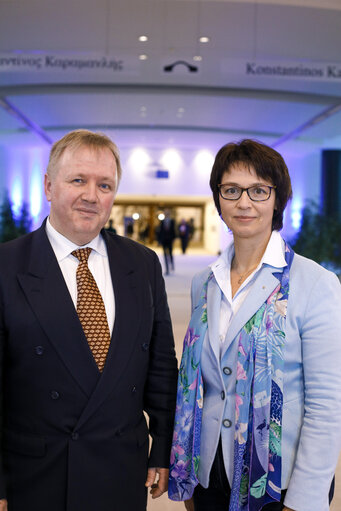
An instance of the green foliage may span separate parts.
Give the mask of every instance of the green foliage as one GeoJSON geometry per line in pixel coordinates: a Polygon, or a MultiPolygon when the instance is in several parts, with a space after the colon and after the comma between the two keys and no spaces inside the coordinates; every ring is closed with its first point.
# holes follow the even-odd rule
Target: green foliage
{"type": "Polygon", "coordinates": [[[30,232],[32,222],[29,213],[27,204],[23,203],[19,217],[16,219],[13,213],[12,204],[10,200],[7,192],[6,192],[2,203],[0,207],[0,242],[4,242],[12,240],[26,233],[30,232]]]}
{"type": "Polygon", "coordinates": [[[0,236],[1,242],[9,241],[17,237],[17,228],[15,220],[12,209],[12,204],[7,193],[6,193],[4,197],[3,202],[0,208],[0,236]]]}
{"type": "Polygon", "coordinates": [[[303,212],[301,229],[293,243],[291,245],[295,252],[311,259],[332,269],[337,270],[341,269],[341,221],[337,216],[333,217],[327,215],[319,211],[316,204],[312,203],[304,208],[303,212]]]}
{"type": "Polygon", "coordinates": [[[23,202],[20,213],[19,217],[17,220],[17,228],[18,236],[28,233],[31,231],[32,224],[32,220],[29,213],[29,208],[27,203],[23,202]]]}

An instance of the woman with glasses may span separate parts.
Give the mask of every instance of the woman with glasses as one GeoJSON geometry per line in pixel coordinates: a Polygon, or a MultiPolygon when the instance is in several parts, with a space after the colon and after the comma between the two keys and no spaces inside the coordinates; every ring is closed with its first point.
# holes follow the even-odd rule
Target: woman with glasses
{"type": "Polygon", "coordinates": [[[289,173],[281,155],[270,147],[251,140],[244,140],[237,144],[231,143],[221,148],[216,157],[211,174],[210,184],[218,213],[233,235],[233,241],[213,264],[194,277],[192,285],[192,317],[186,334],[179,376],[177,407],[170,468],[169,496],[174,500],[185,500],[187,510],[204,511],[328,511],[329,495],[341,443],[341,338],[340,334],[341,302],[340,284],[336,276],[312,261],[295,254],[280,234],[285,206],[292,195],[289,173]]]}

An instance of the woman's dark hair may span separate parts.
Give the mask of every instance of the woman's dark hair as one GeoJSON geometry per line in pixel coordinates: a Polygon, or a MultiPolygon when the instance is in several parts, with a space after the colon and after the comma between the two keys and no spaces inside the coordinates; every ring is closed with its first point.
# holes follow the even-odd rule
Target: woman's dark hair
{"type": "Polygon", "coordinates": [[[221,180],[224,173],[229,171],[233,166],[242,163],[250,168],[254,168],[257,176],[271,182],[276,188],[276,196],[275,209],[272,224],[272,230],[280,230],[283,226],[283,213],[288,201],[292,196],[291,182],[288,170],[283,158],[279,153],[270,147],[255,140],[245,139],[237,143],[229,143],[225,145],[218,151],[212,168],[210,180],[210,186],[213,193],[214,202],[219,214],[221,214],[218,185],[221,184],[221,180]]]}

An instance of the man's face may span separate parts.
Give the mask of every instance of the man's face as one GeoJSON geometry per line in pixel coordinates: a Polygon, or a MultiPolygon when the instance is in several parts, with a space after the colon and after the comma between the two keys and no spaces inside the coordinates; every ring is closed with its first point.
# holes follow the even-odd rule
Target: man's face
{"type": "Polygon", "coordinates": [[[92,149],[84,146],[73,151],[66,149],[51,176],[45,174],[45,192],[47,200],[51,202],[50,217],[50,222],[55,229],[71,241],[80,246],[89,242],[97,236],[108,220],[114,201],[117,185],[117,168],[114,156],[108,148],[92,149]]]}

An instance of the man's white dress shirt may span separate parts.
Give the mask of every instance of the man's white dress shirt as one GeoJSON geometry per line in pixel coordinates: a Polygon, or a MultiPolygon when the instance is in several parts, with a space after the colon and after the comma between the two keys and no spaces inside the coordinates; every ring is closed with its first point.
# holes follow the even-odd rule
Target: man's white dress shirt
{"type": "Polygon", "coordinates": [[[112,334],[115,317],[115,300],[106,245],[100,234],[84,246],[78,246],[61,234],[55,230],[48,217],[46,224],[46,232],[56,257],[64,278],[66,284],[76,309],[77,309],[77,290],[76,273],[79,262],[71,253],[76,249],[89,247],[92,248],[88,262],[88,266],[95,280],[101,294],[104,303],[110,331],[110,335],[112,334]]]}

